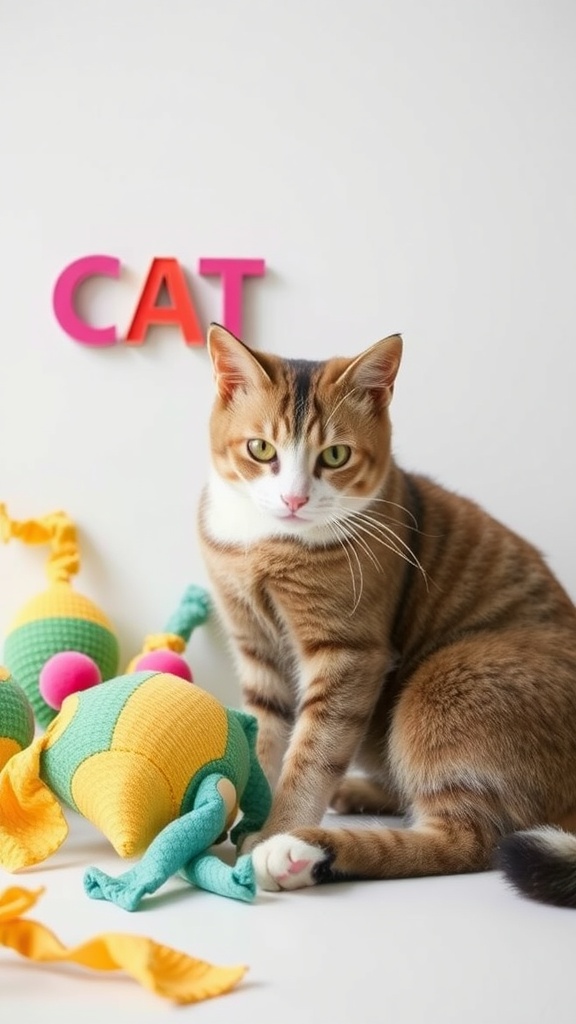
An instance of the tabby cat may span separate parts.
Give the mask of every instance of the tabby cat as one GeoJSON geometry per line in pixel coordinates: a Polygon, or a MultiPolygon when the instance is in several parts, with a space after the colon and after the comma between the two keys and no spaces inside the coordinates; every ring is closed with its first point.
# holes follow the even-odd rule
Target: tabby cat
{"type": "Polygon", "coordinates": [[[259,756],[275,795],[264,831],[240,838],[242,850],[252,849],[259,883],[267,890],[290,889],[341,878],[392,878],[484,870],[498,862],[515,887],[545,901],[576,904],[576,840],[563,829],[576,828],[576,609],[535,548],[472,503],[423,476],[402,471],[392,455],[389,409],[403,345],[398,334],[384,339],[354,358],[334,358],[321,362],[287,359],[253,350],[215,323],[207,335],[217,392],[210,421],[212,469],[200,503],[198,528],[211,586],[237,661],[244,705],[259,721],[259,756]],[[342,813],[405,815],[398,827],[327,828],[323,823],[328,807],[342,813]]]}

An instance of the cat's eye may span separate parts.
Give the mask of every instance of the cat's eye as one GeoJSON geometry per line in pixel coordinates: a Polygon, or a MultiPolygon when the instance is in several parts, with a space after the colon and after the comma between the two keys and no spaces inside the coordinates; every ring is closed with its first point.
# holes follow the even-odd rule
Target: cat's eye
{"type": "Polygon", "coordinates": [[[339,468],[345,465],[349,460],[351,453],[351,448],[347,445],[340,444],[330,446],[321,452],[320,457],[320,463],[325,467],[333,469],[339,468]]]}
{"type": "Polygon", "coordinates": [[[258,461],[266,463],[272,461],[278,456],[275,447],[269,442],[263,439],[256,438],[248,441],[247,446],[249,452],[252,457],[258,461]]]}

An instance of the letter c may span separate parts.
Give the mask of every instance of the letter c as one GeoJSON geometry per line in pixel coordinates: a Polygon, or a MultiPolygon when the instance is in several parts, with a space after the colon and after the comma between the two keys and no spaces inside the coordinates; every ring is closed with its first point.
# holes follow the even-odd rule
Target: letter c
{"type": "Polygon", "coordinates": [[[60,274],[54,287],[52,302],[55,316],[62,329],[76,341],[92,346],[105,346],[117,343],[117,332],[114,326],[96,328],[85,322],[77,313],[75,307],[75,294],[80,285],[87,279],[93,276],[104,276],[116,279],[120,277],[121,261],[116,257],[104,255],[90,255],[78,259],[68,265],[60,274]]]}

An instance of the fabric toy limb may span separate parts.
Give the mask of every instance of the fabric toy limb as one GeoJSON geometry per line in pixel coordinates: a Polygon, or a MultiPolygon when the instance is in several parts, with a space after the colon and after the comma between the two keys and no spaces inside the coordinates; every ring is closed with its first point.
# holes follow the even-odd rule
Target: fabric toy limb
{"type": "Polygon", "coordinates": [[[146,669],[170,672],[193,681],[193,675],[187,662],[183,656],[194,629],[204,623],[210,615],[211,603],[208,592],[201,587],[191,584],[184,593],[179,606],[169,619],[163,632],[155,634],[149,634],[145,639],[141,652],[130,660],[127,671],[131,672],[146,669]]]}
{"type": "Polygon", "coordinates": [[[234,709],[234,714],[240,723],[248,741],[250,752],[250,766],[248,782],[243,795],[240,800],[240,808],[243,816],[230,833],[231,842],[239,848],[241,843],[245,836],[261,829],[269,815],[272,801],[271,789],[257,756],[256,744],[258,728],[257,720],[250,714],[234,709]]]}
{"type": "Polygon", "coordinates": [[[251,855],[246,855],[239,857],[235,865],[231,867],[214,854],[204,853],[193,859],[181,869],[180,874],[198,888],[247,902],[251,902],[255,899],[257,889],[254,869],[251,855]]]}
{"type": "MultiPolygon", "coordinates": [[[[108,900],[127,910],[135,910],[143,896],[154,892],[173,875],[211,847],[224,831],[228,811],[225,801],[218,788],[218,784],[224,780],[223,775],[214,773],[206,777],[199,786],[193,810],[173,821],[163,829],[150,845],[137,865],[114,879],[97,868],[88,869],[84,877],[84,889],[91,898],[108,900]]],[[[229,874],[215,876],[215,884],[224,884],[225,891],[212,887],[212,891],[225,895],[234,895],[229,874]]],[[[198,879],[208,876],[204,867],[198,873],[198,879]]]]}
{"type": "Polygon", "coordinates": [[[186,645],[191,637],[193,630],[198,626],[206,622],[211,610],[211,601],[208,592],[202,587],[195,585],[190,585],[183,594],[179,608],[175,611],[166,624],[165,632],[170,635],[179,637],[186,645]]]}

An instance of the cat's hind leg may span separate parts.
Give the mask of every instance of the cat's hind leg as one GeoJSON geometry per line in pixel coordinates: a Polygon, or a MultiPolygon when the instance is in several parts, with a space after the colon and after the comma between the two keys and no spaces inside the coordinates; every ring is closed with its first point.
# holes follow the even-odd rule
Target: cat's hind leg
{"type": "Polygon", "coordinates": [[[524,629],[477,633],[434,652],[413,672],[397,703],[390,728],[388,750],[390,770],[412,816],[407,828],[295,828],[267,839],[253,850],[257,878],[263,889],[294,888],[330,879],[351,878],[401,878],[480,871],[492,866],[500,837],[515,831],[557,821],[576,801],[576,735],[572,726],[576,716],[576,645],[571,631],[524,629]]]}
{"type": "Polygon", "coordinates": [[[395,815],[400,812],[398,800],[390,792],[388,788],[365,776],[357,775],[350,775],[345,777],[337,787],[332,796],[329,807],[337,813],[344,815],[352,814],[395,815]]]}
{"type": "MultiPolygon", "coordinates": [[[[487,671],[484,651],[478,642],[468,641],[430,656],[413,675],[400,698],[388,739],[389,764],[411,815],[408,827],[369,827],[333,828],[304,826],[287,829],[256,846],[252,851],[257,881],[262,889],[292,889],[338,879],[394,879],[483,870],[488,867],[499,839],[510,827],[499,785],[505,775],[504,756],[509,747],[510,730],[503,707],[486,711],[495,701],[493,681],[495,670],[487,671]],[[484,686],[481,672],[485,665],[484,686]]],[[[520,752],[513,774],[525,773],[520,752]]],[[[507,775],[512,774],[512,759],[507,755],[507,775]]]]}

